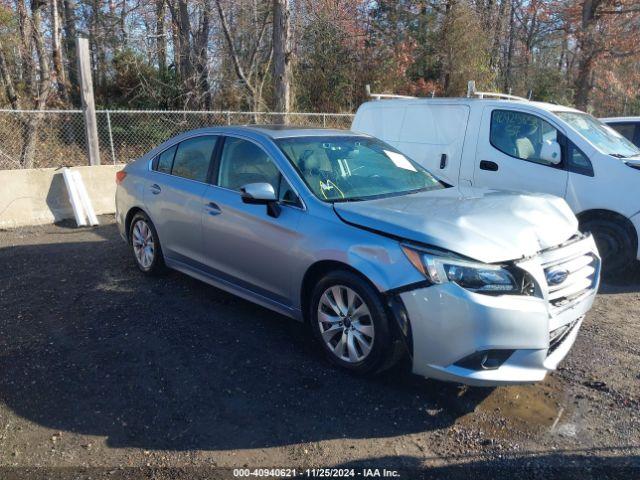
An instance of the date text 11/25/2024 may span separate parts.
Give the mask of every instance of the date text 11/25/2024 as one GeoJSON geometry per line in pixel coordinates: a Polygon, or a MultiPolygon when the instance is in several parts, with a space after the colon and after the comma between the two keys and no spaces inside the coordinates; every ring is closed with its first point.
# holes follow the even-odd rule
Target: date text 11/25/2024
{"type": "Polygon", "coordinates": [[[353,478],[359,477],[364,478],[396,478],[400,477],[400,473],[396,470],[376,468],[364,468],[360,469],[348,468],[314,468],[310,469],[278,468],[257,468],[255,469],[244,468],[233,470],[233,477],[257,477],[280,478],[353,478]]]}

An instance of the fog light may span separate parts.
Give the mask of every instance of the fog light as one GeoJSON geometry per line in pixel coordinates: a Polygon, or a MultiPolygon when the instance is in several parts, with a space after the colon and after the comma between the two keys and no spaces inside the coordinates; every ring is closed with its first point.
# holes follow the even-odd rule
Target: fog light
{"type": "Polygon", "coordinates": [[[486,350],[473,353],[454,363],[454,365],[471,370],[491,370],[499,368],[513,353],[516,350],[499,349],[501,350],[486,350]]]}

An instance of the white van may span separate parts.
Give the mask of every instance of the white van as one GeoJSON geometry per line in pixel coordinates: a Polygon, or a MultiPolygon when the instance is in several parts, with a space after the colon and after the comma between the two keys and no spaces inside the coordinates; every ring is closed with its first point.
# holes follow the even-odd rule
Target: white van
{"type": "MultiPolygon", "coordinates": [[[[640,229],[640,149],[614,130],[584,112],[558,105],[505,96],[509,98],[440,98],[436,99],[398,98],[371,101],[359,106],[351,130],[377,137],[394,146],[448,183],[495,189],[550,193],[564,198],[578,217],[582,230],[594,233],[602,257],[605,274],[619,273],[640,259],[638,240],[640,229]]],[[[520,212],[524,215],[536,214],[532,212],[520,212]]]]}

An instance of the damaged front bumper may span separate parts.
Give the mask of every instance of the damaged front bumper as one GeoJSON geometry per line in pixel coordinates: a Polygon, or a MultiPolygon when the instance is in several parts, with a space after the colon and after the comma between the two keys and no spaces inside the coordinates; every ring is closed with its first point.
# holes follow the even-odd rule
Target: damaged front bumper
{"type": "MultiPolygon", "coordinates": [[[[409,341],[414,373],[421,376],[479,386],[537,382],[545,378],[547,371],[554,370],[572,347],[584,317],[593,304],[599,282],[600,259],[592,239],[588,237],[570,246],[564,251],[555,250],[547,255],[521,262],[518,266],[532,274],[540,287],[540,296],[510,295],[494,296],[472,292],[452,283],[427,286],[396,294],[394,300],[396,313],[401,310],[410,325],[409,341]],[[594,272],[589,286],[563,302],[561,287],[548,287],[545,272],[560,265],[579,265],[580,255],[590,255],[593,259],[594,272]]],[[[562,287],[569,293],[571,285],[562,287]]]]}

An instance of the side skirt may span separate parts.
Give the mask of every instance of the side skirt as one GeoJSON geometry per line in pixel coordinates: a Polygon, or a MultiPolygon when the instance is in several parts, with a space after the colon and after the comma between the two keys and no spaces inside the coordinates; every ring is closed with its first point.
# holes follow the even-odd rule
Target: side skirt
{"type": "Polygon", "coordinates": [[[212,275],[198,268],[175,259],[165,258],[165,262],[168,267],[174,269],[220,289],[283,315],[296,320],[302,322],[303,318],[301,310],[292,308],[275,301],[246,288],[239,286],[228,281],[212,275]]]}

